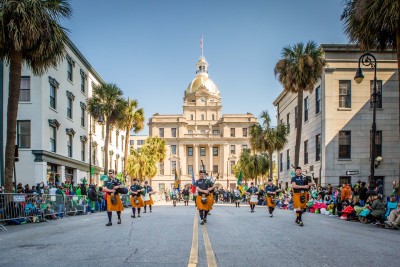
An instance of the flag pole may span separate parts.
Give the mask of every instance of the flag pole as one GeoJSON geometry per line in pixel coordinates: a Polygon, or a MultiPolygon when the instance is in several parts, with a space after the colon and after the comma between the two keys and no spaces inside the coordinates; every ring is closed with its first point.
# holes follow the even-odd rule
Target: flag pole
{"type": "Polygon", "coordinates": [[[202,34],[201,39],[200,45],[201,49],[201,55],[203,58],[203,36],[202,34]]]}

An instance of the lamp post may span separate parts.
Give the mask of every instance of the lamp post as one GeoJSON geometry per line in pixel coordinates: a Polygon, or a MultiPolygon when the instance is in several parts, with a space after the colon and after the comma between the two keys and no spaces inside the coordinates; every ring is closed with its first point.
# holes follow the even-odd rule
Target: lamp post
{"type": "MultiPolygon", "coordinates": [[[[93,181],[92,178],[92,171],[91,173],[92,165],[92,152],[91,154],[92,148],[92,133],[93,135],[92,128],[92,115],[90,115],[89,124],[89,174],[90,180],[89,178],[89,182],[91,185],[93,181]]],[[[98,116],[100,112],[100,109],[97,107],[95,107],[93,111],[93,115],[98,116]]],[[[101,123],[103,122],[103,119],[101,115],[100,115],[98,119],[98,122],[101,123]]]]}
{"type": "Polygon", "coordinates": [[[376,106],[378,93],[377,92],[377,74],[376,76],[377,63],[376,58],[372,54],[367,52],[360,56],[357,70],[354,79],[357,84],[359,84],[363,81],[364,77],[363,72],[362,74],[361,64],[365,66],[369,66],[374,69],[373,90],[372,95],[371,93],[372,99],[373,117],[371,129],[371,138],[370,143],[371,147],[370,152],[371,150],[370,159],[370,170],[369,183],[375,179],[375,160],[376,150],[375,146],[376,130],[376,106]]]}

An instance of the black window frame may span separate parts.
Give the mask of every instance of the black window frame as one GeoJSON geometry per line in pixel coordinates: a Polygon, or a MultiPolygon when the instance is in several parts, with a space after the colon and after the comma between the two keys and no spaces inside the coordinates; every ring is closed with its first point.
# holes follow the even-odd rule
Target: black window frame
{"type": "Polygon", "coordinates": [[[171,145],[171,153],[172,155],[176,155],[177,153],[177,146],[175,145],[171,145]]]}
{"type": "Polygon", "coordinates": [[[286,118],[286,122],[287,134],[290,134],[290,112],[288,112],[286,118]]]}
{"type": "Polygon", "coordinates": [[[338,158],[341,159],[351,159],[351,131],[339,131],[338,136],[338,147],[339,145],[338,158]],[[347,140],[348,138],[348,142],[347,140]]]}
{"type": "Polygon", "coordinates": [[[230,137],[235,137],[235,128],[230,128],[230,137]]]}
{"type": "Polygon", "coordinates": [[[31,81],[30,76],[21,76],[21,85],[20,89],[19,102],[31,102],[31,81]],[[25,83],[24,84],[23,80],[28,80],[29,78],[28,84],[27,82],[29,88],[24,88],[22,87],[25,83]]]}
{"type": "Polygon", "coordinates": [[[289,170],[290,168],[290,150],[289,148],[286,152],[287,159],[286,164],[286,169],[289,170]]]}
{"type": "Polygon", "coordinates": [[[322,109],[321,94],[321,87],[319,86],[315,89],[316,103],[316,114],[319,114],[320,113],[322,109]]]}
{"type": "Polygon", "coordinates": [[[218,147],[213,147],[213,156],[218,156],[219,152],[219,151],[218,147]]]}
{"type": "Polygon", "coordinates": [[[53,84],[50,83],[50,107],[56,110],[57,104],[57,87],[53,84]]]}
{"type": "Polygon", "coordinates": [[[50,137],[50,149],[48,149],[52,152],[56,153],[57,151],[57,128],[54,126],[49,126],[50,130],[50,133],[53,133],[54,138],[52,138],[51,134],[50,137]]]}
{"type": "Polygon", "coordinates": [[[164,128],[159,128],[159,137],[164,137],[164,128]]]}
{"type": "Polygon", "coordinates": [[[31,130],[32,132],[31,125],[31,121],[29,120],[18,120],[17,123],[17,142],[18,148],[23,148],[28,149],[26,148],[31,148],[31,130]],[[25,133],[22,133],[21,128],[21,124],[23,124],[24,123],[29,123],[29,134],[25,133]],[[30,137],[29,138],[25,140],[30,140],[27,142],[30,144],[25,144],[25,142],[23,141],[26,137],[30,137]]]}
{"type": "Polygon", "coordinates": [[[206,148],[204,147],[200,147],[200,156],[206,156],[206,148]]]}
{"type": "Polygon", "coordinates": [[[308,146],[308,140],[305,140],[303,145],[304,153],[304,165],[308,164],[309,155],[308,146]]]}
{"type": "Polygon", "coordinates": [[[315,161],[320,161],[321,159],[321,134],[317,134],[319,135],[316,135],[316,156],[315,161]]]}
{"type": "Polygon", "coordinates": [[[339,80],[339,108],[351,108],[352,106],[351,96],[352,96],[351,80],[339,80]],[[347,94],[342,93],[342,85],[346,83],[347,85],[348,83],[347,94]]]}
{"type": "Polygon", "coordinates": [[[177,137],[177,128],[171,128],[171,136],[173,137],[177,137]]]}
{"type": "Polygon", "coordinates": [[[187,147],[187,155],[189,156],[193,156],[193,147],[187,147]]]}
{"type": "Polygon", "coordinates": [[[68,136],[67,143],[67,153],[68,157],[72,157],[71,158],[73,157],[73,136],[71,135],[66,135],[68,136]]]}
{"type": "Polygon", "coordinates": [[[308,96],[305,98],[304,99],[304,122],[307,122],[308,121],[309,105],[308,96]]]}

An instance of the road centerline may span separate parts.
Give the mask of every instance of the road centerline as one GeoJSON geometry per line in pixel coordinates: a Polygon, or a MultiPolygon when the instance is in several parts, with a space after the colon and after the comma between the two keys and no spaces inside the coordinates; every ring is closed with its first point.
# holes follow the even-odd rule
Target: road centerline
{"type": "Polygon", "coordinates": [[[189,261],[188,266],[189,267],[196,267],[198,263],[198,223],[197,214],[195,211],[194,220],[193,231],[192,244],[189,261]]]}
{"type": "Polygon", "coordinates": [[[202,228],[203,237],[205,246],[207,259],[208,265],[210,267],[217,267],[216,261],[215,260],[215,256],[211,245],[206,227],[206,225],[203,225],[202,228]]]}

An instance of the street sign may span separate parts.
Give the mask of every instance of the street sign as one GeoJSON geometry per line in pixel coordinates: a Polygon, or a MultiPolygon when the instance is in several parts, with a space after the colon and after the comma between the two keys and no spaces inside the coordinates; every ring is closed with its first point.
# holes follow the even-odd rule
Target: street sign
{"type": "Polygon", "coordinates": [[[108,181],[108,176],[104,174],[104,176],[103,174],[100,178],[100,181],[108,181]]]}
{"type": "Polygon", "coordinates": [[[359,171],[357,170],[349,170],[351,171],[346,171],[346,175],[358,175],[359,173],[359,171]]]}

